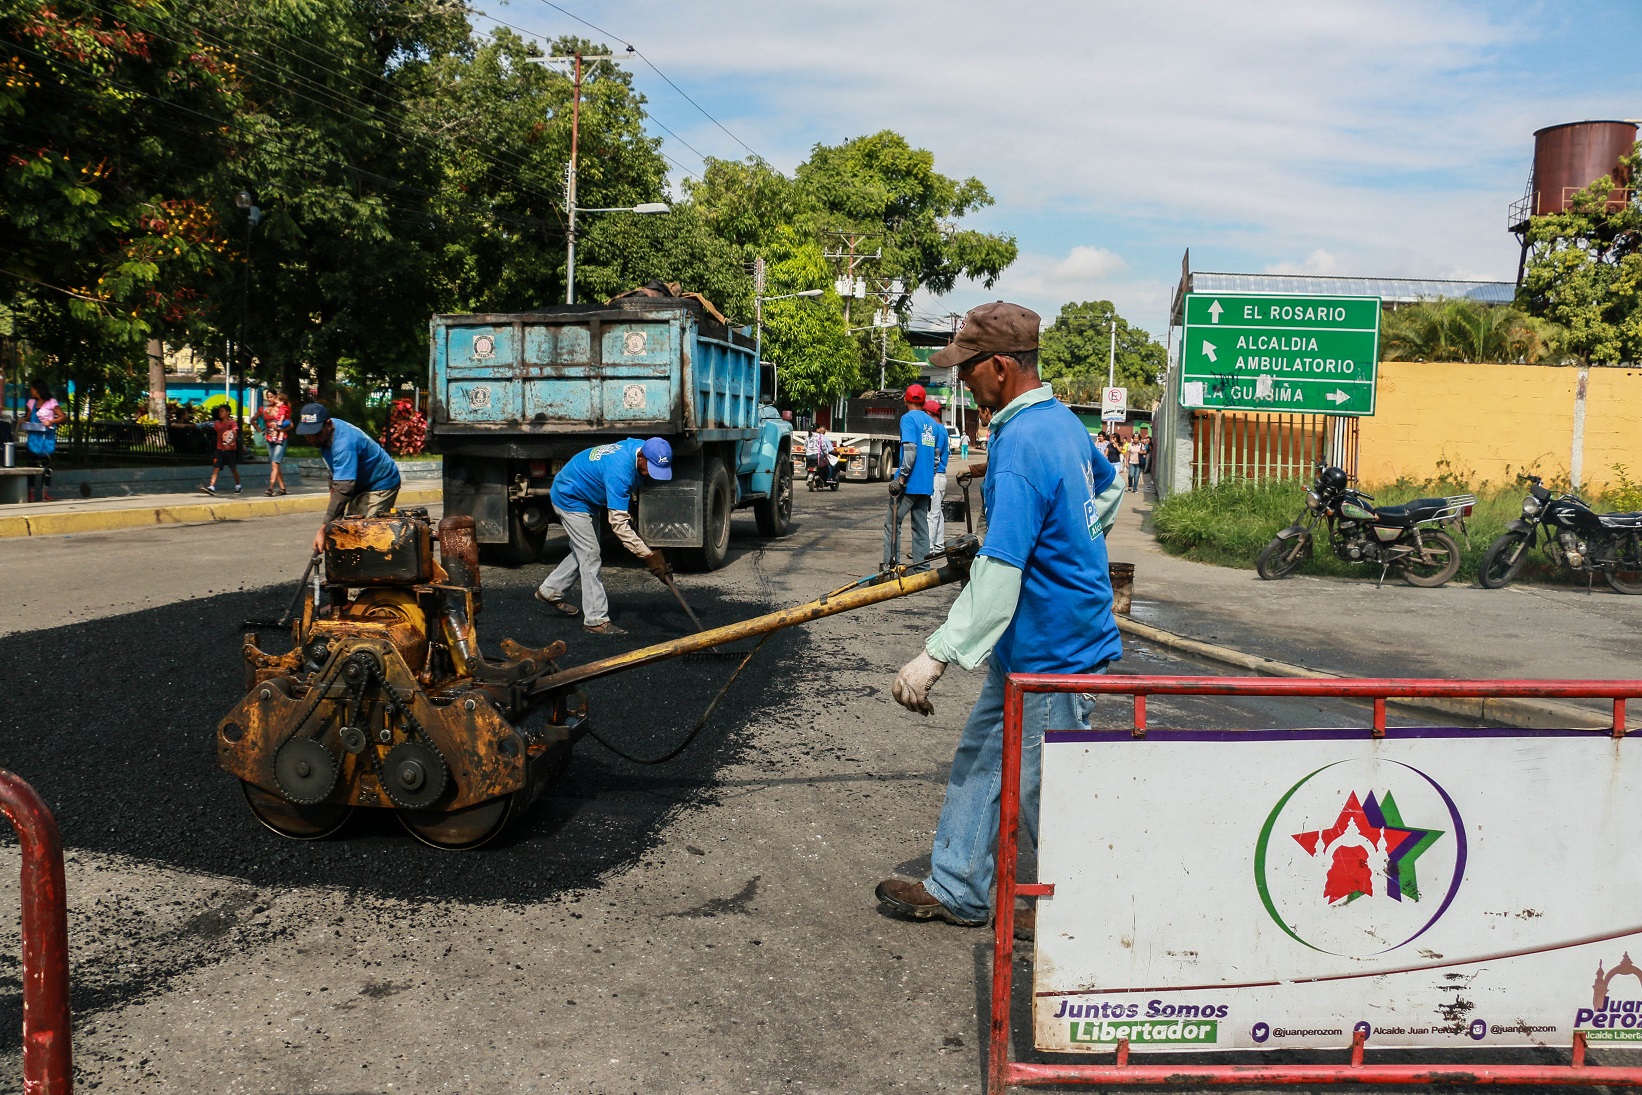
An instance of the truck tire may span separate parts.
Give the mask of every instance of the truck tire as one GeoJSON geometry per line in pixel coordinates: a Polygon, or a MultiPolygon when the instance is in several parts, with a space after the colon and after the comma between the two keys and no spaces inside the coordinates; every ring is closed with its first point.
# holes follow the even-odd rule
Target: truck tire
{"type": "Polygon", "coordinates": [[[793,478],[792,461],[783,453],[775,469],[770,497],[755,502],[753,508],[759,534],[767,538],[777,538],[785,535],[789,528],[793,505],[793,478]]]}
{"type": "Polygon", "coordinates": [[[730,476],[722,460],[716,457],[708,457],[703,472],[703,547],[682,551],[681,560],[691,570],[708,571],[719,569],[727,561],[734,496],[730,476]]]}
{"type": "Polygon", "coordinates": [[[535,533],[526,528],[517,510],[510,507],[509,516],[509,542],[502,544],[481,545],[481,553],[487,563],[505,567],[516,567],[537,562],[540,558],[547,534],[546,526],[535,533]]]}

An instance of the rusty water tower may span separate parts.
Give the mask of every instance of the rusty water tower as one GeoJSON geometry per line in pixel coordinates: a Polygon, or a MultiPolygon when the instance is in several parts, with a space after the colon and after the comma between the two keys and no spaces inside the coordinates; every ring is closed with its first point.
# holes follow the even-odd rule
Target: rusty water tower
{"type": "Polygon", "coordinates": [[[1527,233],[1530,217],[1565,212],[1574,194],[1605,175],[1612,175],[1617,186],[1608,199],[1613,207],[1629,199],[1631,180],[1619,164],[1622,158],[1629,154],[1638,138],[1638,124],[1633,121],[1586,121],[1544,127],[1534,133],[1535,145],[1533,166],[1524,197],[1511,205],[1509,216],[1510,231],[1519,236],[1523,245],[1517,281],[1521,285],[1528,247],[1527,233]]]}

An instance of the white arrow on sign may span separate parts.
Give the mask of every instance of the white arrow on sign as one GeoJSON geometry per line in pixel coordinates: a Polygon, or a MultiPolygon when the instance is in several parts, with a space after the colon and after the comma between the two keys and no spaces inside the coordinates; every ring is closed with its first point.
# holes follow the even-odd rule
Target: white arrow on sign
{"type": "Polygon", "coordinates": [[[1329,401],[1337,405],[1346,401],[1351,397],[1342,390],[1337,389],[1333,392],[1327,393],[1324,397],[1329,401]]]}
{"type": "Polygon", "coordinates": [[[1213,300],[1208,310],[1211,317],[1211,324],[1218,324],[1221,315],[1224,309],[1217,300],[1213,300]]]}
{"type": "Polygon", "coordinates": [[[1217,361],[1216,351],[1216,347],[1205,339],[1202,344],[1202,352],[1208,359],[1212,363],[1217,361]]]}

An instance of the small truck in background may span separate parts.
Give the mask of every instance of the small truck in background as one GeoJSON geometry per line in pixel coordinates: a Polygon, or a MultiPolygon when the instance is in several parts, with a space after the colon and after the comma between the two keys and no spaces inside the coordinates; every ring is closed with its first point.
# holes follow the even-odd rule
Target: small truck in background
{"type": "Polygon", "coordinates": [[[905,411],[903,393],[894,391],[864,393],[845,401],[843,415],[836,421],[832,430],[836,444],[857,450],[848,458],[843,478],[853,481],[888,481],[898,466],[900,418],[905,411]]]}
{"type": "Polygon", "coordinates": [[[682,565],[710,571],[726,562],[733,510],[751,507],[761,536],[778,537],[786,533],[792,512],[791,427],[767,401],[753,331],[726,327],[693,298],[634,296],[599,305],[563,305],[523,313],[434,316],[431,322],[429,440],[443,456],[444,513],[473,516],[482,552],[493,561],[515,566],[537,559],[555,515],[548,497],[554,475],[578,451],[631,437],[664,436],[674,449],[674,477],[666,483],[647,483],[639,493],[633,524],[645,543],[677,553],[682,565]]]}

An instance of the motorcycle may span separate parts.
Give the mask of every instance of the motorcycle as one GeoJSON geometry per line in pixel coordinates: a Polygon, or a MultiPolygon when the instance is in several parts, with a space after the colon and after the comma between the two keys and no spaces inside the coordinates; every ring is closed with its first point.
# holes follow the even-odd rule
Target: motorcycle
{"type": "Polygon", "coordinates": [[[829,458],[811,455],[806,457],[807,472],[806,481],[807,488],[812,492],[827,489],[837,491],[839,487],[844,457],[841,450],[835,450],[831,455],[831,467],[823,468],[821,463],[829,458]]]}
{"type": "Polygon", "coordinates": [[[1568,492],[1555,497],[1538,476],[1523,476],[1530,489],[1523,501],[1521,518],[1508,523],[1506,532],[1493,542],[1484,554],[1479,571],[1480,584],[1491,590],[1508,586],[1522,570],[1539,532],[1544,532],[1542,548],[1556,566],[1585,572],[1590,581],[1598,572],[1617,593],[1642,596],[1642,512],[1599,514],[1577,496],[1568,492]]]}
{"type": "Polygon", "coordinates": [[[1347,474],[1340,468],[1319,466],[1315,482],[1306,492],[1306,504],[1293,525],[1283,530],[1257,556],[1256,570],[1263,579],[1272,580],[1285,577],[1313,554],[1313,531],[1320,522],[1327,525],[1330,545],[1337,558],[1347,562],[1379,563],[1382,567],[1377,586],[1382,585],[1387,572],[1394,569],[1410,586],[1437,588],[1452,579],[1461,565],[1460,547],[1447,529],[1455,525],[1465,534],[1465,517],[1472,513],[1477,498],[1471,494],[1425,498],[1394,506],[1375,506],[1373,496],[1350,488],[1347,474]]]}

